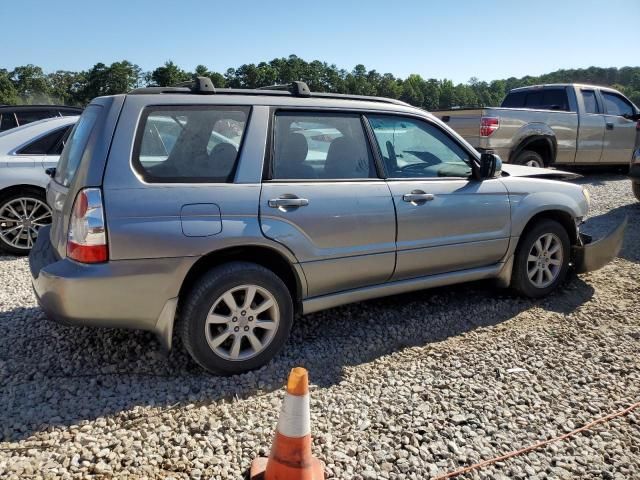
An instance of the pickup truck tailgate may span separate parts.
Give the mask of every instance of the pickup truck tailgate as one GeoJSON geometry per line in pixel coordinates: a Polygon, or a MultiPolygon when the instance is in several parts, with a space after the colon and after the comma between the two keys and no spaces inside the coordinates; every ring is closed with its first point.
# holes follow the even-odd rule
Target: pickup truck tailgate
{"type": "Polygon", "coordinates": [[[434,114],[463,137],[476,149],[479,145],[480,120],[483,114],[483,109],[462,109],[439,112],[434,112],[434,114]]]}

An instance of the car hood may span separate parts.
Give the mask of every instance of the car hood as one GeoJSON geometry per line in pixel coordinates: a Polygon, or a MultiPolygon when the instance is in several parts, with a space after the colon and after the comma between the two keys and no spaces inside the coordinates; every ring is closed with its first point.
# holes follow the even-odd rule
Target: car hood
{"type": "Polygon", "coordinates": [[[539,178],[554,180],[570,180],[580,178],[581,175],[574,173],[555,169],[530,167],[521,165],[507,164],[503,164],[502,167],[503,176],[539,178]]]}

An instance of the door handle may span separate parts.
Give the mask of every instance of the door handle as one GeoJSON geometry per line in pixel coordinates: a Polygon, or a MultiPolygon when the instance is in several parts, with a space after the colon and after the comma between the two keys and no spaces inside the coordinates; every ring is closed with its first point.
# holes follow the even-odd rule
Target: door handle
{"type": "Polygon", "coordinates": [[[606,129],[609,130],[613,130],[614,128],[614,124],[609,122],[607,122],[606,125],[606,129]]]}
{"type": "Polygon", "coordinates": [[[269,207],[273,208],[290,207],[296,207],[307,206],[309,203],[308,199],[295,197],[293,198],[280,197],[278,198],[270,199],[268,202],[269,207]]]}
{"type": "Polygon", "coordinates": [[[407,202],[416,203],[422,203],[433,200],[435,198],[433,194],[426,193],[421,191],[414,191],[403,195],[403,201],[407,202]]]}

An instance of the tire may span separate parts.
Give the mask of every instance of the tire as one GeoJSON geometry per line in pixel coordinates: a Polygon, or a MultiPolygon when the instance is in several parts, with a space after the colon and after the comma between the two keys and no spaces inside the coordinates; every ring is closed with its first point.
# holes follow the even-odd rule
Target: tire
{"type": "Polygon", "coordinates": [[[568,234],[564,227],[554,220],[544,219],[537,223],[522,236],[515,253],[511,284],[514,290],[525,297],[536,298],[545,296],[557,288],[564,280],[567,274],[570,257],[570,242],[568,234]],[[538,257],[538,247],[535,243],[541,239],[542,253],[542,274],[538,273],[541,269],[539,262],[529,260],[529,256],[538,257]],[[545,241],[551,237],[551,247],[546,248],[545,241]],[[554,249],[554,245],[558,245],[560,254],[556,252],[549,253],[554,249]],[[549,275],[544,270],[544,266],[549,270],[549,275]],[[533,277],[530,279],[530,272],[534,272],[533,277]],[[544,255],[545,250],[550,254],[544,255]]]}
{"type": "Polygon", "coordinates": [[[518,154],[513,163],[520,165],[522,165],[540,168],[545,168],[545,164],[544,160],[541,155],[536,152],[528,150],[525,150],[518,154]]]}
{"type": "Polygon", "coordinates": [[[640,201],[640,182],[632,182],[632,189],[635,196],[638,201],[640,201]]]}
{"type": "Polygon", "coordinates": [[[232,262],[214,268],[199,279],[188,294],[180,315],[178,332],[187,351],[200,366],[212,373],[222,375],[234,375],[258,368],[266,364],[279,352],[286,342],[293,322],[293,303],[288,289],[282,280],[271,271],[257,264],[245,262],[232,262]],[[252,286],[255,290],[251,306],[242,305],[250,294],[252,286]],[[262,312],[258,311],[266,305],[266,299],[275,305],[262,312]],[[261,351],[255,348],[255,340],[263,343],[261,351]],[[237,350],[234,357],[235,338],[240,338],[237,350]],[[229,303],[234,303],[238,309],[231,309],[229,303]],[[210,315],[214,322],[206,324],[210,315]]]}
{"type": "Polygon", "coordinates": [[[0,197],[0,250],[13,255],[27,255],[34,244],[40,227],[51,223],[51,211],[46,202],[46,198],[43,192],[34,188],[26,188],[19,191],[0,197]],[[32,211],[34,218],[27,218],[32,211]],[[21,227],[18,232],[16,235],[16,229],[21,227]],[[39,220],[34,223],[34,219],[39,220]]]}

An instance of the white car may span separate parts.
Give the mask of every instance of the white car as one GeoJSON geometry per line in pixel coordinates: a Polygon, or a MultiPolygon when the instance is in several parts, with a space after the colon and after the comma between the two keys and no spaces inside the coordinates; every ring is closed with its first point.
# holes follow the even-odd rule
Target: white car
{"type": "Polygon", "coordinates": [[[41,120],[0,133],[0,250],[16,255],[27,254],[35,242],[40,227],[51,223],[51,211],[46,202],[45,190],[50,178],[45,172],[47,168],[56,166],[61,152],[73,126],[78,120],[79,116],[71,116],[41,120]]]}

